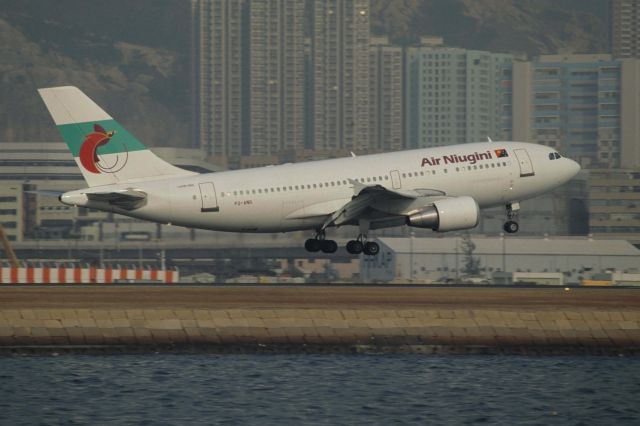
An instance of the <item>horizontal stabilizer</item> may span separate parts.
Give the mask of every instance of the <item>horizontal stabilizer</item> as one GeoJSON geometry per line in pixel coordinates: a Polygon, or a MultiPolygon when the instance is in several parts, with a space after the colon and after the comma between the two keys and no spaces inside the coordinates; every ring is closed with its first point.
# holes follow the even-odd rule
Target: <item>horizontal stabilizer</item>
{"type": "Polygon", "coordinates": [[[109,204],[129,210],[133,210],[142,206],[146,203],[147,194],[141,191],[127,190],[120,192],[88,193],[86,194],[89,201],[101,202],[105,202],[109,204]]]}
{"type": "Polygon", "coordinates": [[[28,190],[23,192],[33,194],[49,197],[53,197],[57,198],[61,196],[64,192],[65,191],[45,190],[28,190]]]}

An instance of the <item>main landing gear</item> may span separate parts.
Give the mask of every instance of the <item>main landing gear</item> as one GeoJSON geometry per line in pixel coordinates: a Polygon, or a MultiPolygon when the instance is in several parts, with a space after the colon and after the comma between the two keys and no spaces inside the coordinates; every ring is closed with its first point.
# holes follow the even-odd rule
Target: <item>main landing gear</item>
{"type": "Polygon", "coordinates": [[[517,218],[518,212],[520,208],[519,203],[515,202],[506,205],[506,214],[508,220],[504,223],[503,228],[506,233],[514,233],[518,232],[519,228],[519,223],[518,225],[517,218]]]}
{"type": "Polygon", "coordinates": [[[375,242],[366,241],[366,236],[360,234],[356,240],[352,240],[347,243],[346,247],[347,251],[351,254],[358,254],[363,253],[366,255],[374,256],[378,254],[380,250],[379,245],[375,242]]]}
{"type": "Polygon", "coordinates": [[[315,238],[308,239],[305,243],[305,249],[310,252],[316,252],[321,251],[324,253],[335,253],[338,247],[336,242],[333,240],[329,240],[325,239],[325,231],[321,231],[317,233],[315,238]]]}
{"type": "MultiPolygon", "coordinates": [[[[338,247],[336,242],[333,240],[326,240],[324,230],[317,233],[316,237],[306,240],[305,245],[305,249],[310,252],[336,253],[338,247]]],[[[357,254],[364,253],[365,255],[374,256],[378,254],[380,250],[379,246],[376,242],[366,241],[366,236],[362,234],[355,240],[349,241],[346,246],[347,251],[351,254],[357,254]]]]}

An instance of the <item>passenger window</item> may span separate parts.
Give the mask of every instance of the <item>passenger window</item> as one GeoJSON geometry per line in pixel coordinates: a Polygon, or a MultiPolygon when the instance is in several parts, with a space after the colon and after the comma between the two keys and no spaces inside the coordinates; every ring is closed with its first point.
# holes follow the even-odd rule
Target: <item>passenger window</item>
{"type": "Polygon", "coordinates": [[[233,194],[235,197],[237,195],[237,191],[234,191],[233,194]]]}
{"type": "MultiPolygon", "coordinates": [[[[291,186],[289,186],[289,190],[292,191],[293,189],[293,187],[291,186]]],[[[286,191],[286,186],[285,189],[286,191]]]]}
{"type": "Polygon", "coordinates": [[[281,188],[279,187],[277,187],[277,192],[280,192],[281,190],[281,188]]]}
{"type": "Polygon", "coordinates": [[[313,188],[317,188],[317,184],[313,184],[313,188]]]}
{"type": "Polygon", "coordinates": [[[502,165],[506,167],[507,165],[507,163],[506,162],[501,163],[504,164],[502,165]]]}

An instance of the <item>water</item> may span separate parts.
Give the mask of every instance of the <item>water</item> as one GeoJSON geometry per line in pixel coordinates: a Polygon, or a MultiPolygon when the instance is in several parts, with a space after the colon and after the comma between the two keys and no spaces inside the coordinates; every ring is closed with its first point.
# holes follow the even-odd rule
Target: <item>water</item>
{"type": "Polygon", "coordinates": [[[147,354],[143,355],[0,356],[0,425],[64,424],[125,424],[138,425],[237,424],[273,425],[396,424],[498,424],[565,425],[640,424],[640,358],[608,357],[440,356],[399,355],[206,355],[147,354]]]}

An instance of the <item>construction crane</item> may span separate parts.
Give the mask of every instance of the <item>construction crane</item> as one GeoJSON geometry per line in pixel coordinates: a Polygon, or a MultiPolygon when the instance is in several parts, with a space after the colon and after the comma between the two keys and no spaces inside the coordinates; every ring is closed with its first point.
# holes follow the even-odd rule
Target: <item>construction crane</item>
{"type": "Polygon", "coordinates": [[[2,243],[5,253],[9,260],[11,266],[16,268],[20,266],[17,258],[12,248],[9,240],[4,230],[4,228],[0,223],[0,240],[2,243]]]}

